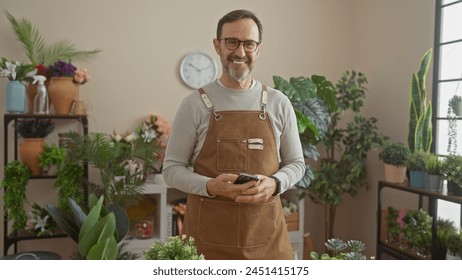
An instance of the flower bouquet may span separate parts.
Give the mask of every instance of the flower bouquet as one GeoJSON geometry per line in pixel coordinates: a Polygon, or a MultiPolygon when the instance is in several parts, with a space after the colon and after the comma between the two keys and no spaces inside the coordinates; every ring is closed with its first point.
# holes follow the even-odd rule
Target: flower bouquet
{"type": "Polygon", "coordinates": [[[25,81],[30,82],[32,81],[32,77],[36,74],[37,70],[34,64],[27,64],[21,63],[17,61],[7,60],[6,58],[2,57],[0,61],[0,77],[5,77],[12,81],[21,81],[19,82],[25,81]]]}
{"type": "Polygon", "coordinates": [[[153,173],[161,173],[162,169],[162,165],[164,158],[165,154],[165,150],[170,132],[171,128],[170,124],[156,112],[150,115],[140,124],[136,130],[136,134],[147,143],[151,143],[159,148],[154,154],[154,158],[157,160],[150,167],[153,173]]]}

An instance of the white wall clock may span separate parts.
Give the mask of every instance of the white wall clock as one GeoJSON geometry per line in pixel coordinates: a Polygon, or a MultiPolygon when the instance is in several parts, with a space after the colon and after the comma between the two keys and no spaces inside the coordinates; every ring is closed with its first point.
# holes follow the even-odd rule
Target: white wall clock
{"type": "Polygon", "coordinates": [[[180,66],[180,75],[183,82],[188,86],[192,88],[197,89],[213,81],[217,78],[218,72],[217,64],[213,58],[207,54],[203,52],[199,51],[195,51],[188,54],[182,59],[180,66]]]}

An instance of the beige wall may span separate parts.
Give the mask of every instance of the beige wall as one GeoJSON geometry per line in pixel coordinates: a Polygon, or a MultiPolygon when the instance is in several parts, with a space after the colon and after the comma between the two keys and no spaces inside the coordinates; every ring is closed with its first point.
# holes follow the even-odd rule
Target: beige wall
{"type": "MultiPolygon", "coordinates": [[[[434,0],[274,0],[232,1],[198,0],[157,1],[153,0],[113,1],[108,0],[52,1],[1,0],[0,10],[7,10],[15,16],[28,18],[41,32],[48,43],[68,37],[81,49],[102,48],[103,52],[89,62],[75,62],[76,66],[88,68],[92,75],[92,80],[81,88],[90,116],[90,130],[104,132],[132,130],[148,113],[157,112],[171,121],[182,98],[191,91],[181,83],[178,70],[181,59],[190,51],[203,50],[218,59],[211,45],[218,19],[229,10],[243,8],[255,11],[264,25],[263,48],[253,76],[272,87],[272,75],[286,77],[322,74],[335,81],[345,69],[355,69],[366,73],[369,80],[369,92],[364,113],[379,118],[379,128],[394,140],[405,141],[407,124],[408,91],[410,75],[417,67],[421,54],[433,45],[434,0]]],[[[362,192],[353,200],[347,197],[339,212],[336,231],[339,237],[365,240],[368,246],[368,255],[375,255],[375,230],[376,184],[383,174],[376,152],[368,159],[370,191],[362,192]]],[[[22,48],[15,38],[3,13],[0,17],[0,56],[26,61],[22,48]]],[[[311,232],[316,250],[323,250],[322,208],[309,202],[306,208],[306,232],[311,232]]],[[[2,89],[6,82],[3,78],[0,83],[2,89]]],[[[3,159],[3,148],[0,153],[3,159]]],[[[3,104],[0,109],[3,114],[3,104]]]]}

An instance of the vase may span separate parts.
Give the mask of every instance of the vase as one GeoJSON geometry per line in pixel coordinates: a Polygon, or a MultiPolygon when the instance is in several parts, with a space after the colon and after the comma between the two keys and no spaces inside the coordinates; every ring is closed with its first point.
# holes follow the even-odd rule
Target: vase
{"type": "Polygon", "coordinates": [[[405,181],[406,177],[406,167],[404,166],[397,166],[389,164],[384,164],[385,180],[391,183],[402,183],[405,181]]]}
{"type": "Polygon", "coordinates": [[[410,179],[410,186],[416,188],[424,189],[426,186],[426,174],[424,171],[410,170],[409,175],[410,179]]]}
{"type": "Polygon", "coordinates": [[[20,144],[18,152],[19,152],[19,157],[22,162],[29,168],[33,176],[37,176],[42,173],[42,169],[40,166],[39,155],[43,152],[44,148],[44,138],[23,138],[23,142],[20,144]]]}
{"type": "Polygon", "coordinates": [[[72,112],[76,115],[81,115],[85,114],[84,105],[83,100],[75,100],[74,107],[74,112],[72,112]]]}
{"type": "Polygon", "coordinates": [[[442,191],[443,183],[443,179],[442,175],[432,174],[427,174],[426,181],[427,190],[435,192],[440,192],[442,191]]]}
{"type": "Polygon", "coordinates": [[[78,85],[75,84],[72,77],[52,77],[49,84],[48,88],[48,92],[51,103],[56,115],[68,115],[70,112],[78,91],[78,85]]]}
{"type": "Polygon", "coordinates": [[[25,113],[27,110],[26,87],[22,82],[14,80],[15,81],[10,81],[6,84],[5,101],[5,111],[9,113],[25,113]]]}

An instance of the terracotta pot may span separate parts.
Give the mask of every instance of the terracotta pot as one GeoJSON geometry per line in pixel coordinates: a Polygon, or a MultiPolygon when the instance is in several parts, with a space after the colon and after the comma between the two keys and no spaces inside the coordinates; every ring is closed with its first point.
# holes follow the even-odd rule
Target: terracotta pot
{"type": "Polygon", "coordinates": [[[39,164],[39,155],[43,152],[44,148],[44,138],[24,138],[22,142],[19,147],[19,157],[22,162],[30,169],[33,176],[37,176],[41,174],[42,170],[39,164]]]}
{"type": "Polygon", "coordinates": [[[73,104],[78,92],[78,85],[73,83],[73,77],[52,77],[49,84],[48,89],[48,94],[56,115],[68,115],[70,112],[73,104]]]}
{"type": "Polygon", "coordinates": [[[403,183],[406,179],[406,167],[404,166],[397,166],[388,164],[384,164],[385,177],[386,181],[387,181],[391,183],[403,183]]]}

